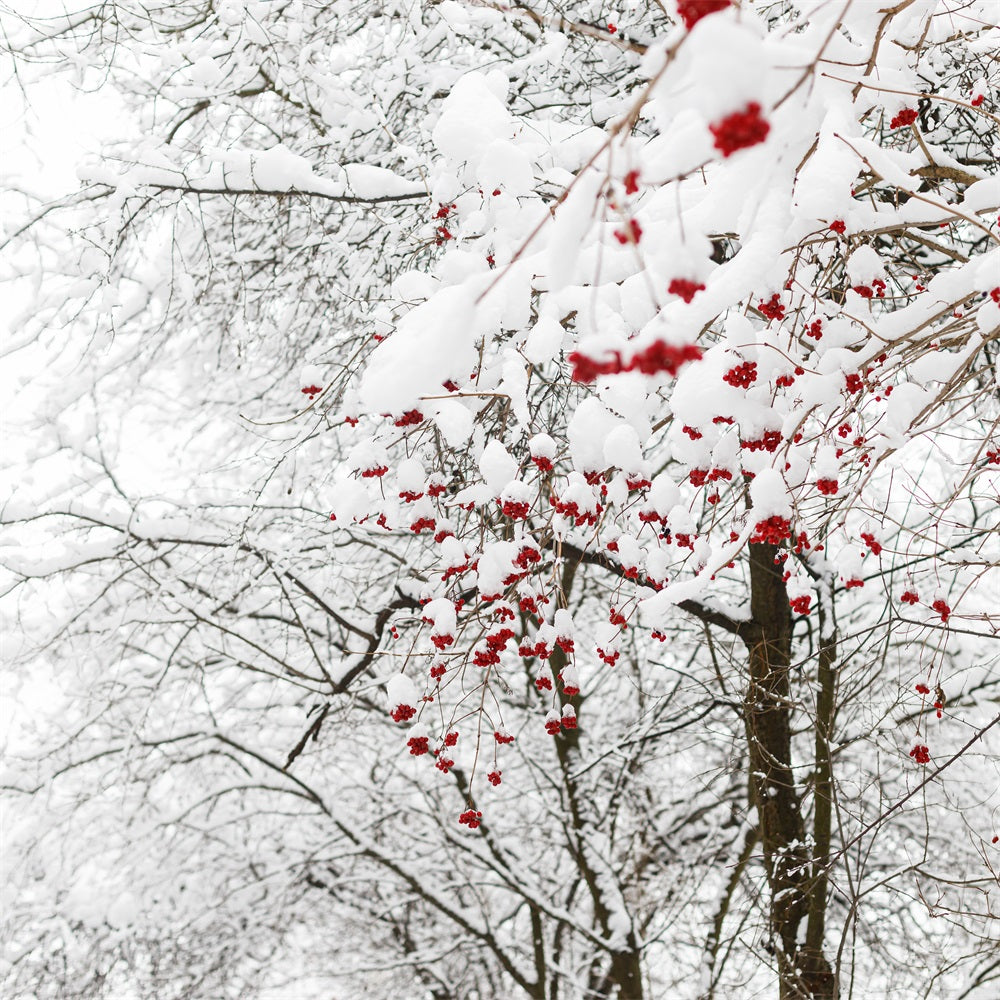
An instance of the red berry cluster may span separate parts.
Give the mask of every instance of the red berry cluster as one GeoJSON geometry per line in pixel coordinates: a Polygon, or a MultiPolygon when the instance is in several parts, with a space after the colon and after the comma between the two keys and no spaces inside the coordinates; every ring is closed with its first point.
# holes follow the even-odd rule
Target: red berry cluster
{"type": "Polygon", "coordinates": [[[429,748],[428,744],[429,738],[424,735],[419,737],[411,737],[407,742],[411,755],[423,755],[429,753],[429,748]]]}
{"type": "Polygon", "coordinates": [[[394,420],[394,426],[401,427],[412,426],[421,423],[424,418],[422,413],[416,409],[412,409],[405,412],[399,417],[394,420]]]}
{"type": "Polygon", "coordinates": [[[791,537],[791,526],[789,520],[776,514],[757,524],[749,542],[756,544],[763,544],[780,545],[782,541],[791,537]]]}
{"type": "Polygon", "coordinates": [[[774,293],[767,302],[762,300],[758,303],[757,310],[769,320],[781,320],[785,314],[785,307],[781,304],[779,293],[774,293]]]}
{"type": "Polygon", "coordinates": [[[562,672],[558,676],[559,681],[563,684],[563,695],[570,698],[578,696],[580,692],[579,687],[574,683],[565,681],[562,672]]]}
{"type": "Polygon", "coordinates": [[[682,19],[687,30],[691,30],[696,23],[704,17],[730,6],[730,0],[678,0],[678,14],[682,19]]]}
{"type": "Polygon", "coordinates": [[[392,721],[399,722],[405,722],[412,718],[416,713],[416,709],[411,705],[400,704],[395,707],[391,713],[392,721]]]}
{"type": "MultiPolygon", "coordinates": [[[[732,480],[732,473],[726,469],[714,469],[710,470],[696,469],[689,470],[688,478],[692,486],[700,487],[706,484],[706,482],[715,482],[721,479],[728,481],[732,480]]],[[[647,520],[651,518],[644,518],[640,513],[640,520],[647,520]]],[[[657,514],[658,521],[664,519],[657,514]]]]}
{"type": "Polygon", "coordinates": [[[824,478],[817,480],[816,484],[817,488],[821,494],[834,496],[838,490],[838,481],[835,479],[824,478]]]}
{"type": "Polygon", "coordinates": [[[481,824],[482,812],[474,810],[470,808],[459,815],[459,824],[467,825],[471,829],[477,829],[481,824]]]}
{"type": "Polygon", "coordinates": [[[654,375],[662,372],[674,376],[683,364],[702,359],[702,350],[693,344],[679,347],[657,340],[633,357],[629,367],[647,375],[654,375]]]}
{"type": "Polygon", "coordinates": [[[539,641],[533,644],[529,642],[523,643],[518,647],[518,654],[524,658],[529,658],[536,657],[540,659],[549,659],[553,651],[545,641],[539,641]]]}
{"type": "Polygon", "coordinates": [[[573,521],[575,526],[579,527],[583,525],[594,526],[600,513],[603,509],[600,504],[595,504],[595,510],[580,510],[579,505],[576,501],[563,501],[554,495],[550,499],[550,504],[554,507],[556,512],[565,516],[573,521]]]}
{"type": "Polygon", "coordinates": [[[942,622],[947,623],[951,612],[949,605],[943,599],[938,599],[932,603],[931,608],[940,615],[942,622]]]}
{"type": "Polygon", "coordinates": [[[915,762],[922,765],[930,762],[929,748],[925,745],[916,744],[910,751],[909,756],[915,760],[915,762]]]}
{"type": "Polygon", "coordinates": [[[789,603],[792,611],[798,614],[807,615],[810,613],[811,595],[802,595],[790,599],[789,603]]]}
{"type": "Polygon", "coordinates": [[[772,454],[777,448],[783,439],[781,433],[775,430],[765,431],[761,438],[752,440],[747,440],[742,442],[742,448],[747,451],[766,451],[772,454]]]}
{"type": "Polygon", "coordinates": [[[541,554],[537,549],[531,546],[525,546],[519,552],[514,560],[515,564],[525,570],[529,569],[531,565],[539,563],[542,559],[541,554]]]}
{"type": "Polygon", "coordinates": [[[634,194],[638,192],[639,188],[638,183],[639,175],[639,171],[634,169],[626,173],[623,181],[626,194],[634,194]]]}
{"type": "Polygon", "coordinates": [[[918,112],[915,109],[905,108],[892,118],[890,124],[890,129],[896,129],[910,125],[916,121],[918,112]]]}
{"type": "Polygon", "coordinates": [[[755,382],[757,378],[757,367],[756,362],[746,362],[742,364],[734,367],[725,373],[722,380],[735,387],[747,388],[755,382]]]}
{"type": "Polygon", "coordinates": [[[863,381],[861,376],[857,373],[854,373],[846,375],[846,387],[848,392],[852,394],[860,392],[863,387],[863,381]]]}
{"type": "Polygon", "coordinates": [[[684,303],[690,303],[698,291],[705,290],[706,285],[684,278],[673,278],[668,287],[668,293],[676,295],[683,299],[684,303]]]}
{"type": "Polygon", "coordinates": [[[844,220],[839,219],[832,222],[829,227],[830,230],[838,234],[843,235],[846,230],[846,224],[844,220]]]}
{"type": "MultiPolygon", "coordinates": [[[[443,223],[437,226],[435,230],[436,236],[435,241],[437,245],[441,246],[444,242],[453,238],[452,234],[443,223]]],[[[446,220],[452,212],[458,207],[454,204],[440,204],[434,216],[434,220],[446,220]]]]}
{"type": "Polygon", "coordinates": [[[770,131],[770,124],[760,116],[761,106],[756,102],[751,102],[741,111],[732,113],[709,127],[714,139],[714,145],[726,158],[741,149],[750,147],[763,142],[770,131]]]}
{"type": "Polygon", "coordinates": [[[817,318],[805,328],[806,335],[818,341],[822,338],[822,320],[817,318]]]}
{"type": "Polygon", "coordinates": [[[886,284],[884,280],[876,278],[872,281],[871,285],[861,284],[853,286],[853,290],[862,297],[866,299],[871,299],[874,297],[881,298],[885,297],[886,284]]]}
{"type": "Polygon", "coordinates": [[[639,243],[642,235],[642,230],[636,219],[629,219],[624,230],[615,230],[613,234],[616,240],[623,245],[639,243]]]}
{"type": "Polygon", "coordinates": [[[385,475],[388,471],[388,466],[381,465],[379,466],[374,466],[361,471],[361,478],[379,478],[385,475]]]}
{"type": "Polygon", "coordinates": [[[301,392],[308,396],[309,400],[313,400],[322,390],[322,387],[314,384],[308,386],[302,387],[301,392]]]}
{"type": "Polygon", "coordinates": [[[522,520],[527,518],[530,507],[530,503],[526,501],[505,500],[502,504],[502,513],[507,517],[513,520],[522,520]]]}
{"type": "Polygon", "coordinates": [[[882,546],[880,542],[877,541],[872,533],[868,532],[862,532],[860,536],[872,553],[877,556],[881,554],[882,550],[882,546]]]}
{"type": "Polygon", "coordinates": [[[672,376],[676,374],[682,364],[700,359],[702,355],[701,349],[693,345],[679,347],[657,340],[625,362],[618,352],[614,352],[611,359],[607,361],[598,361],[578,352],[571,353],[567,358],[574,367],[572,377],[575,382],[589,383],[595,381],[598,376],[618,374],[628,371],[636,370],[648,375],[653,375],[663,372],[672,376]]]}
{"type": "Polygon", "coordinates": [[[917,593],[911,590],[907,590],[901,595],[900,600],[903,603],[914,605],[918,603],[919,597],[917,593]]]}

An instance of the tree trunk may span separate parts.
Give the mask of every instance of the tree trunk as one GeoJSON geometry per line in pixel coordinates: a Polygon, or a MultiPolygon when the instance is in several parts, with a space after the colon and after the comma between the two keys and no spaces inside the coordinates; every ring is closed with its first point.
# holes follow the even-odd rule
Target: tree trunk
{"type": "Polygon", "coordinates": [[[836,983],[820,941],[811,940],[800,950],[798,936],[801,921],[813,911],[812,928],[823,927],[817,908],[825,912],[826,896],[824,881],[821,901],[813,889],[801,802],[795,784],[791,762],[791,705],[789,675],[791,639],[791,616],[782,566],[774,563],[779,550],[771,544],[750,545],[751,605],[752,622],[744,635],[749,654],[749,680],[745,696],[744,711],[749,754],[751,804],[757,807],[762,845],[770,893],[769,929],[777,960],[781,1000],[832,1000],[836,995],[836,983]]]}

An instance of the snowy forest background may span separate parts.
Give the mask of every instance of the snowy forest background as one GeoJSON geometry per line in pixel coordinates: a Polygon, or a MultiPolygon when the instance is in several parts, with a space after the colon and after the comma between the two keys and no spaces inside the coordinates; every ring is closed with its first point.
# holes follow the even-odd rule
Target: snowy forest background
{"type": "Polygon", "coordinates": [[[1000,178],[1000,0],[622,0],[619,4],[403,0],[129,0],[98,4],[0,3],[7,161],[0,198],[5,309],[0,605],[3,627],[3,890],[0,992],[16,998],[547,1000],[930,998],[987,1000],[1000,992],[1000,178]]]}

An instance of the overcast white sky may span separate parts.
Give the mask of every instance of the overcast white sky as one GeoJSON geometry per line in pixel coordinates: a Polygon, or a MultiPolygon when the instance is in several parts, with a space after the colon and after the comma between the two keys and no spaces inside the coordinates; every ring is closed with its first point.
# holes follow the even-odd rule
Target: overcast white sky
{"type": "MultiPolygon", "coordinates": [[[[95,155],[114,125],[116,101],[111,93],[80,93],[56,67],[19,67],[15,76],[9,59],[0,58],[0,243],[23,224],[29,204],[26,194],[47,202],[77,189],[76,169],[80,162],[95,155]]],[[[9,283],[9,274],[31,266],[29,256],[18,257],[7,248],[0,253],[0,361],[0,506],[11,494],[21,480],[20,458],[32,443],[20,427],[41,401],[41,390],[28,384],[39,363],[38,352],[28,350],[9,353],[16,336],[17,319],[32,302],[32,277],[9,283]]],[[[19,700],[13,697],[8,673],[0,670],[0,727],[10,737],[14,712],[27,693],[21,690],[19,700]]],[[[7,634],[2,651],[4,660],[15,652],[16,638],[7,634]]],[[[37,12],[47,5],[42,3],[14,5],[37,12]]],[[[0,19],[6,22],[10,15],[0,12],[0,19]]]]}

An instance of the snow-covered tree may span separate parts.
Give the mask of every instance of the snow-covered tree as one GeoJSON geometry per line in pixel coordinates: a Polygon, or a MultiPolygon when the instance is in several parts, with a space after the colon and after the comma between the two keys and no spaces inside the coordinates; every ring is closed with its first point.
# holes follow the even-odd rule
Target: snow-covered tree
{"type": "Polygon", "coordinates": [[[30,307],[12,333],[15,362],[26,372],[4,508],[4,599],[14,715],[6,746],[6,989],[39,997],[378,996],[575,998],[925,996],[984,998],[996,991],[1000,528],[1000,209],[997,0],[633,0],[617,4],[190,0],[158,6],[133,1],[3,19],[11,75],[26,91],[56,72],[119,103],[118,141],[79,169],[81,188],[52,203],[33,195],[30,177],[8,185],[5,270],[30,307]]]}

